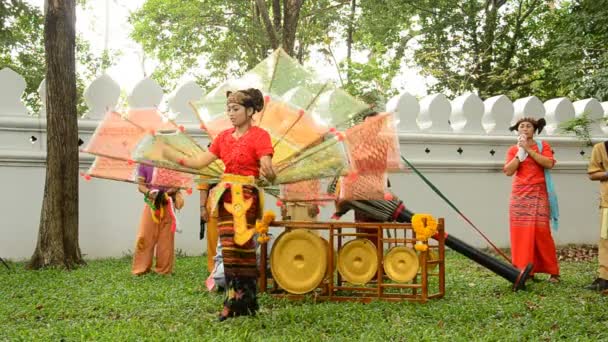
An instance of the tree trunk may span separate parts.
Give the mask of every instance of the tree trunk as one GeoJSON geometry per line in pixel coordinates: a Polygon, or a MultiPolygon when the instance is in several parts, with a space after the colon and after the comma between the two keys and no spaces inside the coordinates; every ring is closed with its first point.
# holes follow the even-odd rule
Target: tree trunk
{"type": "Polygon", "coordinates": [[[76,105],[75,44],[75,0],[46,0],[46,9],[44,33],[45,40],[46,68],[47,145],[46,178],[37,245],[27,268],[34,269],[49,266],[56,266],[71,269],[83,263],[78,241],[78,172],[79,168],[78,151],[78,131],[76,105]]]}
{"type": "Polygon", "coordinates": [[[269,11],[266,5],[265,0],[255,0],[259,11],[271,44],[272,48],[275,49],[279,47],[279,41],[277,35],[276,29],[273,25],[270,18],[269,11]]]}
{"type": "Polygon", "coordinates": [[[485,23],[484,23],[482,40],[480,44],[480,64],[479,73],[474,83],[479,92],[480,96],[485,97],[491,96],[492,82],[489,77],[492,70],[492,65],[494,58],[494,54],[493,50],[495,37],[495,33],[498,23],[498,7],[501,6],[501,1],[497,0],[487,0],[485,12],[485,23]]]}
{"type": "Polygon", "coordinates": [[[294,51],[295,41],[300,11],[304,0],[284,0],[283,5],[284,6],[283,19],[282,47],[289,55],[293,56],[294,51]]]}
{"type": "Polygon", "coordinates": [[[346,59],[347,65],[347,84],[351,84],[352,71],[351,73],[352,51],[353,38],[354,28],[354,24],[356,8],[356,0],[351,0],[351,10],[350,14],[347,35],[347,55],[346,59]]]}
{"type": "Polygon", "coordinates": [[[280,0],[273,0],[273,7],[272,5],[273,11],[273,21],[275,29],[279,30],[281,26],[282,17],[280,0]]]}

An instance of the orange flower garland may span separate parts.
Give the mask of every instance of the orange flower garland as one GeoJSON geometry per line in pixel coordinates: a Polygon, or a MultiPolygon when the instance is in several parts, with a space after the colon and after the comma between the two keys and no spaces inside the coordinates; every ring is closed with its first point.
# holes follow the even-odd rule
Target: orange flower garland
{"type": "Polygon", "coordinates": [[[437,220],[436,220],[429,214],[415,214],[412,218],[412,226],[416,234],[416,242],[415,249],[418,251],[424,251],[428,250],[427,242],[429,238],[436,234],[438,226],[437,220]]]}
{"type": "Polygon", "coordinates": [[[259,234],[258,238],[258,242],[263,243],[267,243],[270,239],[269,235],[268,237],[269,226],[275,219],[275,213],[271,211],[266,211],[263,215],[262,219],[256,221],[255,230],[259,234]]]}

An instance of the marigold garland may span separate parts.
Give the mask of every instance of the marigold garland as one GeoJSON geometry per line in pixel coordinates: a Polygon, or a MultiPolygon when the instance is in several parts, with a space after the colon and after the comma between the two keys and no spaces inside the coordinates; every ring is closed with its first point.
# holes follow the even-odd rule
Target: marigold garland
{"type": "Polygon", "coordinates": [[[263,243],[267,243],[270,239],[269,235],[268,237],[269,226],[275,219],[276,216],[274,212],[270,211],[266,211],[263,215],[262,219],[256,221],[255,230],[259,234],[258,238],[258,242],[263,243]]]}
{"type": "Polygon", "coordinates": [[[417,241],[415,247],[416,251],[424,251],[428,250],[427,242],[429,238],[436,234],[438,226],[437,220],[434,219],[432,215],[428,214],[415,214],[412,218],[412,226],[416,234],[416,239],[417,241]]]}

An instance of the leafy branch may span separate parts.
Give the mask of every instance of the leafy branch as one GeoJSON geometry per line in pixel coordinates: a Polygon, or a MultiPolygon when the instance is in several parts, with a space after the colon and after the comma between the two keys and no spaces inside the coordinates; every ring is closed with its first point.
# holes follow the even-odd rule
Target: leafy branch
{"type": "Polygon", "coordinates": [[[591,139],[591,124],[597,121],[605,119],[594,120],[589,117],[588,112],[584,112],[581,116],[574,118],[564,122],[560,123],[559,128],[560,132],[565,133],[573,133],[580,141],[584,142],[586,146],[593,146],[593,143],[591,139]]]}

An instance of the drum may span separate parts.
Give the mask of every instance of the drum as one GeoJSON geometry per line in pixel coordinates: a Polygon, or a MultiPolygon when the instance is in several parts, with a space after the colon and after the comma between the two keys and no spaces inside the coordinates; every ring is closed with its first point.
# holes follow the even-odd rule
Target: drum
{"type": "Polygon", "coordinates": [[[343,279],[350,283],[360,285],[365,284],[371,280],[376,275],[378,266],[378,254],[375,246],[369,239],[356,239],[348,242],[339,250],[338,257],[338,270],[343,279]]]}
{"type": "Polygon", "coordinates": [[[416,275],[418,273],[419,265],[418,257],[414,249],[403,246],[396,246],[391,248],[384,258],[384,270],[390,279],[396,282],[410,282],[416,275]]]}
{"type": "Polygon", "coordinates": [[[403,201],[396,199],[393,200],[348,200],[339,202],[339,208],[337,214],[340,216],[344,214],[351,209],[364,213],[367,216],[379,222],[394,222],[392,221],[409,223],[414,213],[404,207],[403,201]]]}
{"type": "Polygon", "coordinates": [[[322,238],[308,230],[304,229],[295,229],[281,233],[274,243],[271,251],[270,260],[271,271],[275,281],[280,287],[290,293],[297,294],[303,294],[311,291],[318,287],[326,276],[328,251],[327,244],[322,238]]]}

